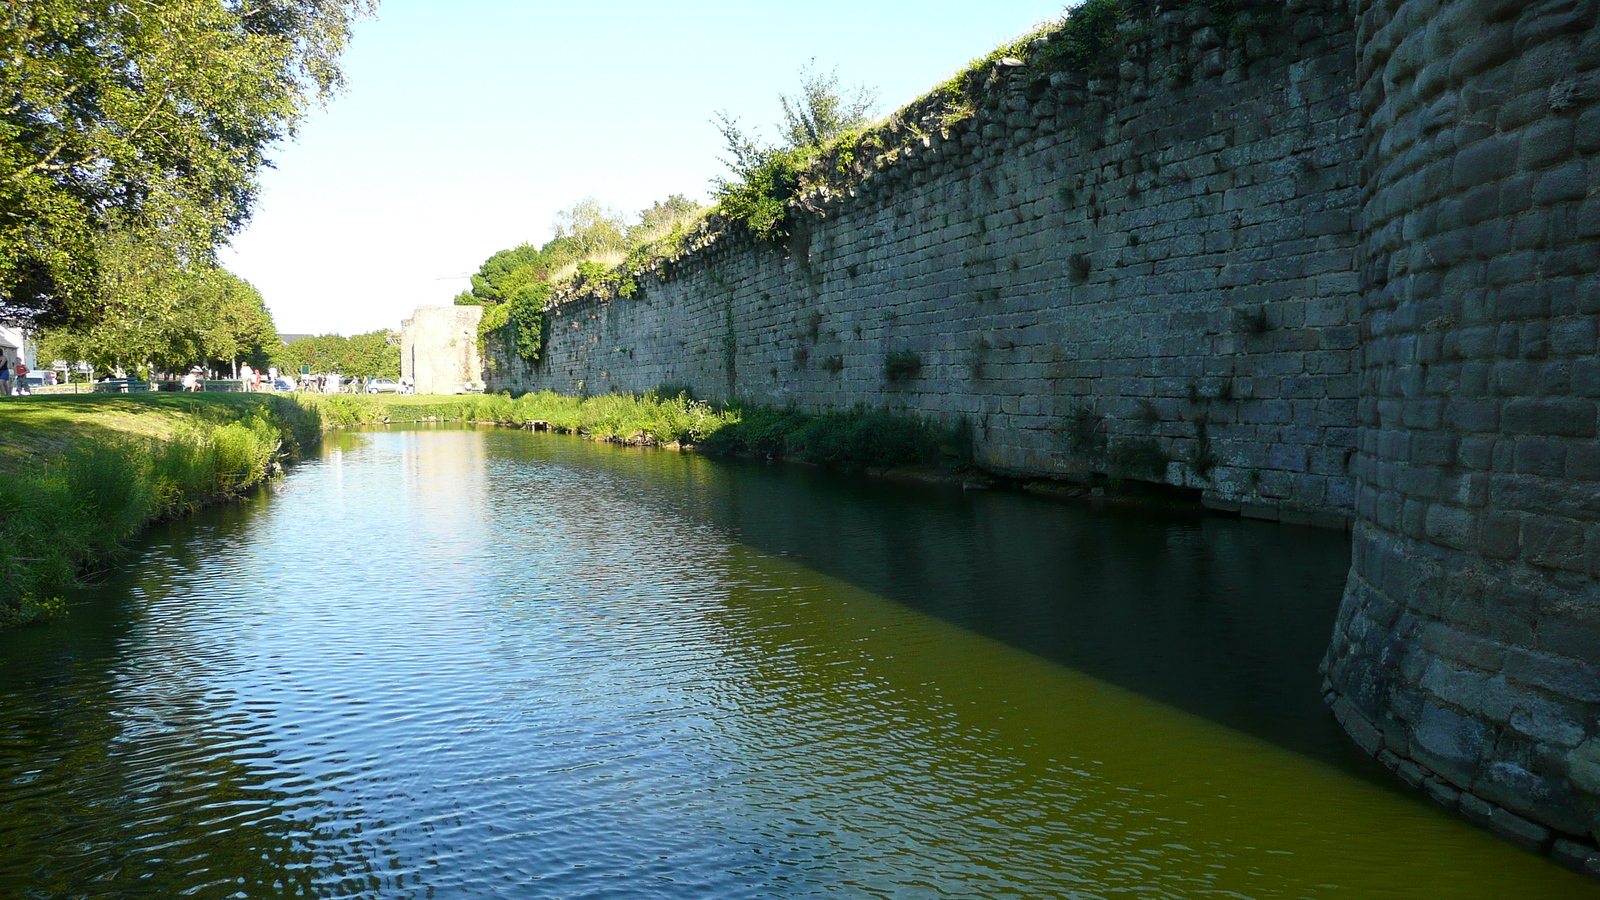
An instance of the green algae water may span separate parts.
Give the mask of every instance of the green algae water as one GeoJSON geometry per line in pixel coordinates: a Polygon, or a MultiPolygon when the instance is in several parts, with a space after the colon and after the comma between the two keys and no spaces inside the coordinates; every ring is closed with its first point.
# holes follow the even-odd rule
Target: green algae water
{"type": "Polygon", "coordinates": [[[1394,784],[1349,748],[1319,703],[1316,670],[1349,558],[1343,535],[1254,522],[1058,505],[1023,496],[901,486],[799,469],[616,448],[556,436],[444,428],[332,435],[323,453],[250,501],[152,532],[125,569],[75,596],[67,624],[0,635],[0,897],[947,897],[1600,898],[1597,886],[1483,833],[1394,784]]]}

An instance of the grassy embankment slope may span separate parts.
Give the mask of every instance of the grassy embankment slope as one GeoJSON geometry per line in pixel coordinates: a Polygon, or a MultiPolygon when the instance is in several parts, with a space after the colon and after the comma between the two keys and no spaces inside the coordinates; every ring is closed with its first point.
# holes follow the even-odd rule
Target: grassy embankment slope
{"type": "Polygon", "coordinates": [[[0,627],[54,616],[60,609],[54,594],[73,583],[83,570],[103,563],[148,524],[244,493],[319,439],[323,424],[316,410],[289,399],[267,395],[217,394],[149,394],[40,397],[0,401],[0,627]]]}
{"type": "Polygon", "coordinates": [[[553,430],[624,443],[696,445],[713,453],[749,452],[789,457],[842,468],[883,467],[930,462],[961,455],[961,436],[941,433],[920,420],[863,410],[814,416],[787,410],[709,405],[672,393],[576,398],[546,393],[522,396],[390,397],[245,394],[157,394],[56,396],[0,401],[0,627],[52,617],[61,610],[55,596],[86,570],[106,563],[136,534],[151,523],[241,495],[315,443],[325,428],[386,423],[461,421],[519,426],[540,420],[553,430]]]}

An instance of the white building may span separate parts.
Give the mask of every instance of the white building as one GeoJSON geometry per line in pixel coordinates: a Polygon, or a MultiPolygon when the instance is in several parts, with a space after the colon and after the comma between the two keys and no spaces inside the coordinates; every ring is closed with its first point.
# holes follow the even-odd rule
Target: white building
{"type": "Polygon", "coordinates": [[[30,369],[36,368],[35,346],[22,330],[10,326],[0,325],[0,353],[3,353],[10,367],[14,370],[19,360],[30,369]]]}

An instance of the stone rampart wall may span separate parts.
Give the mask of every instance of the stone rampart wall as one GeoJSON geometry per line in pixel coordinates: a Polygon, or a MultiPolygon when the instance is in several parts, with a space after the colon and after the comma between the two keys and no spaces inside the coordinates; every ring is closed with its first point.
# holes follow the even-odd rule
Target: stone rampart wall
{"type": "Polygon", "coordinates": [[[1595,154],[1600,145],[1600,43],[1593,0],[1366,0],[1359,10],[1365,153],[1361,399],[1354,565],[1328,663],[1330,703],[1362,746],[1435,798],[1533,848],[1549,850],[1600,875],[1593,839],[1600,824],[1600,446],[1596,443],[1600,369],[1596,348],[1600,293],[1600,212],[1595,154]]]}
{"type": "Polygon", "coordinates": [[[1292,521],[1355,521],[1353,570],[1326,663],[1328,703],[1359,744],[1429,796],[1524,845],[1600,874],[1600,444],[1600,329],[1600,32],[1591,0],[1292,0],[1267,29],[1218,30],[1201,9],[1159,14],[1122,65],[1080,79],[997,65],[983,110],[948,134],[932,132],[847,194],[817,198],[782,246],[729,234],[650,275],[635,298],[571,297],[554,307],[547,355],[537,367],[497,353],[491,386],[593,393],[686,384],[703,396],[823,409],[864,403],[972,424],[979,460],[1000,471],[1067,477],[1100,471],[1197,488],[1209,504],[1292,521]]]}
{"type": "Polygon", "coordinates": [[[913,142],[849,195],[817,202],[780,245],[724,233],[708,247],[646,278],[634,298],[575,297],[555,306],[548,348],[538,367],[499,353],[488,376],[492,388],[601,393],[687,384],[701,396],[821,409],[865,404],[971,424],[980,461],[996,470],[1049,476],[1107,472],[1198,488],[1214,504],[1268,516],[1339,525],[1354,506],[1347,462],[1355,447],[1357,279],[1354,266],[1360,143],[1355,99],[1353,34],[1347,9],[1303,6],[1247,39],[1215,27],[1204,9],[1159,16],[1134,59],[1081,81],[1001,64],[991,74],[987,106],[949,132],[913,142]]]}

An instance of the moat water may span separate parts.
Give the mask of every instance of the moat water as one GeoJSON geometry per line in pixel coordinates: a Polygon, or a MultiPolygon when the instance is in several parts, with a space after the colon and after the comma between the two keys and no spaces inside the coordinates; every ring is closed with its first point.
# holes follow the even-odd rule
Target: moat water
{"type": "Polygon", "coordinates": [[[0,634],[0,897],[734,898],[757,897],[1571,898],[1600,896],[1599,887],[1458,820],[1392,781],[1350,747],[1319,702],[1317,669],[1348,563],[1348,541],[1337,533],[1204,516],[1092,509],[1002,493],[971,493],[498,430],[422,429],[332,435],[321,453],[251,500],[151,532],[124,569],[74,596],[67,623],[0,634]]]}

